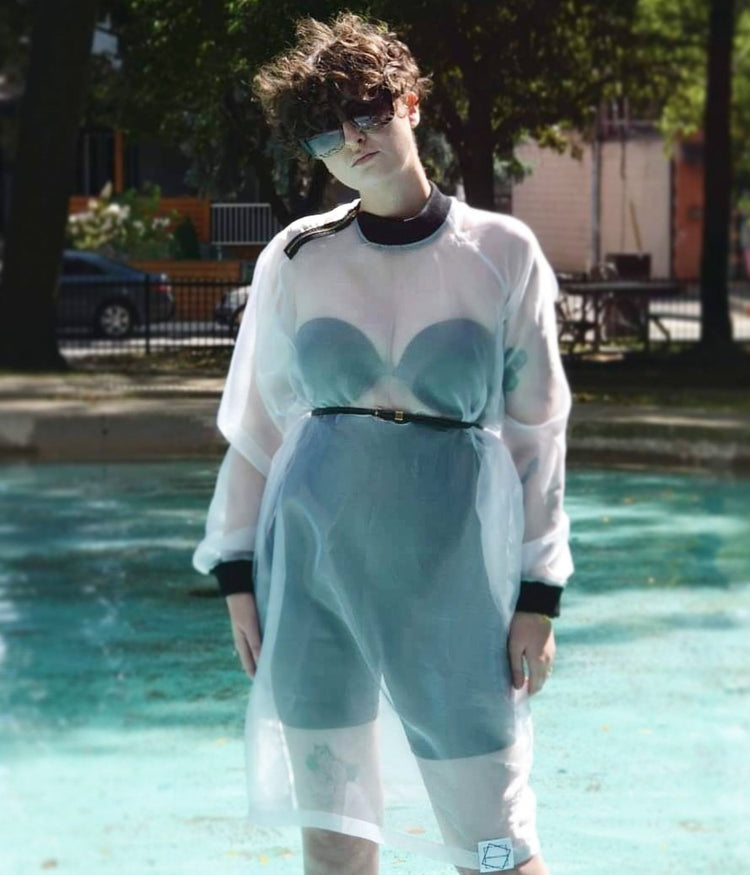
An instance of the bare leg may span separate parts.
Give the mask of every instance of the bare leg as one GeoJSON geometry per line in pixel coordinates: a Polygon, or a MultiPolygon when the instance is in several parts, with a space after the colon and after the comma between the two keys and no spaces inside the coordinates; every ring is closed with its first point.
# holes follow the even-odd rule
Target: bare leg
{"type": "MultiPolygon", "coordinates": [[[[506,870],[515,875],[549,875],[549,871],[541,855],[535,855],[528,860],[511,870],[506,870]]],[[[457,867],[457,871],[462,875],[477,875],[478,870],[473,870],[457,867]]]]}
{"type": "Polygon", "coordinates": [[[377,875],[379,866],[378,844],[368,840],[326,830],[307,828],[302,830],[303,835],[304,875],[377,875]]]}
{"type": "MultiPolygon", "coordinates": [[[[285,735],[294,772],[296,795],[301,808],[334,814],[347,814],[363,821],[376,824],[382,822],[382,788],[380,784],[375,722],[347,728],[313,730],[285,728],[285,735]]],[[[302,829],[304,868],[305,875],[378,875],[379,849],[376,842],[330,830],[308,827],[302,829]]]]}

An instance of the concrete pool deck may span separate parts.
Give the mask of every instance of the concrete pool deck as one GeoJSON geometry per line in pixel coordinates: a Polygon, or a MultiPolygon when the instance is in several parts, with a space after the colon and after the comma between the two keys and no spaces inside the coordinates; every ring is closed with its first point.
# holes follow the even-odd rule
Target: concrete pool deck
{"type": "MultiPolygon", "coordinates": [[[[48,462],[71,461],[141,461],[182,458],[219,457],[227,445],[214,424],[224,379],[215,377],[140,374],[136,376],[81,373],[61,375],[0,375],[0,462],[27,460],[48,462]]],[[[568,435],[568,456],[571,463],[652,465],[743,473],[750,473],[750,411],[744,403],[741,409],[609,403],[581,402],[574,404],[568,435]]]]}

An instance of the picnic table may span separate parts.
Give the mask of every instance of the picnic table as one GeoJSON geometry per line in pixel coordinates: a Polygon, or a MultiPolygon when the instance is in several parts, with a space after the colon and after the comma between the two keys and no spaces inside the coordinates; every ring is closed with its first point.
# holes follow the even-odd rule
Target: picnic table
{"type": "Polygon", "coordinates": [[[598,351],[603,341],[629,336],[633,336],[642,341],[646,350],[650,348],[650,327],[652,323],[661,331],[668,344],[672,339],[669,331],[662,321],[662,315],[651,311],[651,301],[679,296],[685,291],[682,283],[669,280],[580,280],[570,281],[560,278],[559,282],[561,294],[557,307],[559,338],[562,345],[566,340],[571,344],[570,351],[574,350],[576,344],[586,344],[591,333],[594,352],[598,351]]]}

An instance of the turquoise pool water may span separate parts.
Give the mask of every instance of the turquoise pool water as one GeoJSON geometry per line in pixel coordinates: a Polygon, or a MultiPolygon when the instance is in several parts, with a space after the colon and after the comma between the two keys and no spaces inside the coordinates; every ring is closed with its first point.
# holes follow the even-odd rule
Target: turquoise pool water
{"type": "MultiPolygon", "coordinates": [[[[190,554],[201,531],[216,467],[205,462],[161,465],[4,466],[0,475],[0,873],[18,875],[46,870],[80,874],[301,873],[297,834],[257,828],[245,820],[242,732],[248,685],[233,652],[226,611],[211,582],[190,570],[190,554]]],[[[750,872],[750,482],[663,474],[573,470],[568,477],[576,571],[557,624],[558,657],[553,680],[533,702],[538,746],[534,774],[542,841],[554,875],[646,872],[668,875],[684,870],[750,872]]],[[[382,873],[446,875],[453,869],[401,853],[384,851],[382,873]]]]}

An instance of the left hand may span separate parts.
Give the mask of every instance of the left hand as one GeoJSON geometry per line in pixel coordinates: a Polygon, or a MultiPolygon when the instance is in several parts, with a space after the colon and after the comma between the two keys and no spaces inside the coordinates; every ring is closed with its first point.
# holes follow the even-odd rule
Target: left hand
{"type": "Polygon", "coordinates": [[[551,673],[556,649],[551,618],[541,614],[516,611],[511,622],[508,643],[508,651],[511,670],[513,688],[520,690],[527,682],[530,697],[540,691],[551,673]],[[524,676],[524,658],[528,672],[528,680],[524,676]]]}

